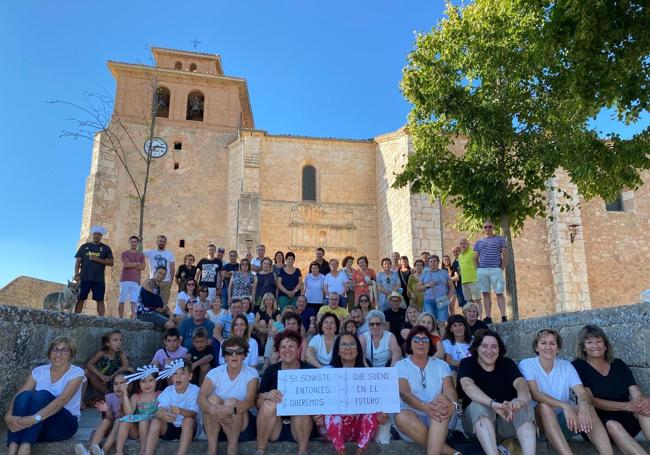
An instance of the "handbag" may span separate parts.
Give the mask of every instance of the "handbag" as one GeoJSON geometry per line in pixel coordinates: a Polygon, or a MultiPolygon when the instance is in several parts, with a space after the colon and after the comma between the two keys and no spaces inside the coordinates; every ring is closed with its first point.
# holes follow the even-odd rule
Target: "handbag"
{"type": "Polygon", "coordinates": [[[447,295],[445,295],[435,299],[436,306],[438,309],[442,309],[445,307],[450,305],[450,301],[447,295]]]}

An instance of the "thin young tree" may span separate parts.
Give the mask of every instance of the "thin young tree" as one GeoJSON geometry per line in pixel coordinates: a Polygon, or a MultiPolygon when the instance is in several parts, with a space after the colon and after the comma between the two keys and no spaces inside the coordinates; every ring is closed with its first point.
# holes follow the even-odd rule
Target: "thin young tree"
{"type": "MultiPolygon", "coordinates": [[[[639,171],[650,168],[648,153],[650,128],[626,141],[612,134],[606,140],[588,124],[604,107],[616,107],[620,115],[630,122],[638,118],[638,105],[648,106],[647,66],[620,62],[625,77],[608,79],[611,70],[599,56],[590,57],[596,38],[585,47],[584,41],[572,39],[571,31],[586,28],[576,17],[577,12],[566,5],[572,1],[476,0],[467,6],[459,7],[448,4],[446,15],[430,33],[417,35],[415,48],[409,55],[402,82],[403,94],[412,105],[407,126],[413,141],[413,149],[402,172],[397,175],[394,187],[409,186],[412,193],[424,193],[461,208],[461,226],[473,230],[487,217],[495,221],[510,246],[506,278],[506,290],[513,317],[518,318],[515,264],[511,238],[522,229],[526,218],[549,215],[548,199],[549,183],[559,169],[566,171],[583,198],[601,197],[607,201],[614,200],[622,189],[635,189],[643,184],[639,171]],[[586,71],[585,62],[593,62],[591,81],[599,81],[603,90],[593,93],[586,90],[581,80],[586,71]],[[449,148],[460,136],[467,140],[463,153],[455,155],[449,148]]],[[[562,188],[556,188],[563,194],[554,210],[570,210],[577,202],[562,188]]],[[[609,35],[621,36],[620,27],[611,26],[609,35]]],[[[632,49],[634,55],[647,57],[647,52],[632,49]]],[[[638,41],[620,45],[632,47],[640,45],[638,41]]],[[[599,27],[593,25],[590,32],[595,33],[599,27]]],[[[601,41],[601,47],[612,45],[601,41]]]]}
{"type": "Polygon", "coordinates": [[[156,67],[151,65],[146,78],[142,80],[141,89],[144,95],[142,99],[151,101],[143,106],[140,122],[135,124],[124,119],[115,107],[114,99],[107,92],[83,92],[83,104],[62,100],[49,101],[50,103],[71,106],[79,115],[68,119],[74,126],[62,132],[61,137],[76,139],[86,139],[114,156],[121,165],[132,186],[134,196],[139,204],[139,214],[138,235],[140,239],[140,251],[144,242],[144,222],[148,188],[151,178],[151,164],[154,158],[151,153],[147,152],[141,138],[146,136],[149,145],[155,136],[157,115],[160,109],[167,107],[165,99],[160,90],[156,67]]]}

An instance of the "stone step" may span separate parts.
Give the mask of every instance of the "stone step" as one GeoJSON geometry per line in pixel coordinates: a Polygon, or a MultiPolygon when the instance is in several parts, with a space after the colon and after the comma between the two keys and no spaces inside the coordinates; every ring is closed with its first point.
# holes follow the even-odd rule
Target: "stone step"
{"type": "MultiPolygon", "coordinates": [[[[386,445],[379,445],[372,442],[364,454],[369,455],[418,455],[426,453],[421,447],[401,441],[393,441],[386,445]]],[[[63,442],[38,444],[33,451],[33,455],[74,455],[74,446],[79,441],[65,441],[63,442]]],[[[297,446],[293,443],[282,442],[278,443],[271,443],[265,453],[267,455],[283,455],[297,453],[297,446]]],[[[335,453],[330,443],[316,440],[310,442],[309,450],[310,454],[334,455],[335,453]]],[[[593,455],[597,453],[591,444],[581,441],[572,441],[570,445],[574,455],[593,455]]],[[[156,450],[156,455],[177,455],[178,442],[161,441],[156,450]]],[[[205,455],[208,444],[204,441],[193,441],[188,455],[205,455]]],[[[239,444],[239,455],[254,455],[256,451],[256,443],[251,441],[239,444]]],[[[556,454],[545,441],[538,441],[536,455],[552,455],[556,454]]],[[[138,443],[130,442],[125,453],[129,455],[138,455],[138,443]]],[[[479,455],[483,453],[480,449],[462,452],[467,455],[479,455]]],[[[218,454],[226,454],[226,448],[225,443],[219,443],[218,454]]],[[[354,453],[354,445],[350,443],[345,447],[348,454],[354,453]]],[[[646,452],[650,453],[650,443],[644,441],[642,444],[646,452]]],[[[6,447],[0,447],[0,453],[6,453],[6,447]]]]}

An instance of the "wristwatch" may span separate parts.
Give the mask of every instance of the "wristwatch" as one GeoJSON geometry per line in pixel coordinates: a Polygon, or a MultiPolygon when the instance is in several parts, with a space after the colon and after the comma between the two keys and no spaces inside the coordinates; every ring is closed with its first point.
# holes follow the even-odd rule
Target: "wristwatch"
{"type": "Polygon", "coordinates": [[[35,414],[34,417],[35,422],[38,423],[42,420],[42,416],[39,414],[35,414]]]}

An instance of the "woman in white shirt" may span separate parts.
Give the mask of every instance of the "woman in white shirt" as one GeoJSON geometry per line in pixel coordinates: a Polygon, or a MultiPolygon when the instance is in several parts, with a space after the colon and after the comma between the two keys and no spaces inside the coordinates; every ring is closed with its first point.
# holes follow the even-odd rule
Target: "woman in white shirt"
{"type": "Polygon", "coordinates": [[[32,447],[36,441],[45,442],[65,440],[70,438],[77,432],[81,398],[81,385],[85,379],[83,369],[71,364],[76,352],[76,345],[72,338],[61,336],[54,339],[48,349],[49,363],[35,368],[9,404],[5,419],[8,430],[8,455],[30,455],[32,447]]]}
{"type": "Polygon", "coordinates": [[[550,329],[542,329],[537,332],[533,340],[533,349],[538,356],[522,360],[519,365],[520,371],[528,383],[535,407],[536,420],[540,425],[555,450],[561,454],[572,454],[566,437],[582,432],[586,434],[600,454],[614,454],[613,449],[604,426],[598,417],[591,403],[590,395],[583,386],[578,373],[570,362],[556,357],[562,345],[562,339],[557,331],[550,329]],[[571,403],[569,395],[572,390],[578,398],[578,406],[571,403]]]}
{"type": "Polygon", "coordinates": [[[385,316],[383,312],[379,310],[371,310],[368,314],[367,318],[369,330],[359,337],[365,359],[368,366],[373,367],[383,367],[394,366],[402,358],[401,351],[394,334],[389,331],[384,329],[386,322],[385,316]]]}
{"type": "Polygon", "coordinates": [[[445,443],[449,421],[453,415],[457,399],[457,393],[452,384],[449,366],[443,361],[434,357],[436,346],[428,329],[421,325],[416,325],[410,332],[405,342],[406,358],[397,362],[396,366],[398,375],[401,410],[394,418],[395,427],[402,438],[408,442],[414,442],[426,448],[429,453],[455,453],[453,449],[445,443]]]}
{"type": "Polygon", "coordinates": [[[249,421],[249,409],[254,406],[259,382],[259,375],[257,370],[244,364],[243,359],[249,354],[249,344],[244,338],[235,336],[225,340],[221,346],[222,354],[226,360],[225,364],[211,370],[206,376],[200,390],[198,403],[203,413],[204,427],[208,441],[207,455],[216,455],[219,433],[223,430],[227,438],[227,454],[237,453],[239,435],[247,428],[249,421]]]}
{"type": "Polygon", "coordinates": [[[318,334],[311,338],[307,350],[306,357],[306,361],[315,367],[319,368],[330,364],[332,357],[332,352],[335,339],[340,327],[340,322],[336,316],[332,313],[327,312],[323,315],[318,323],[318,334]]]}
{"type": "MultiPolygon", "coordinates": [[[[258,366],[259,352],[259,346],[256,340],[250,336],[249,323],[247,317],[242,314],[237,314],[232,320],[232,327],[230,337],[240,337],[246,340],[249,346],[247,354],[242,361],[246,365],[255,368],[258,366]]],[[[225,364],[225,360],[222,349],[219,354],[219,365],[225,364]]]]}
{"type": "Polygon", "coordinates": [[[349,289],[349,280],[345,272],[338,270],[339,263],[337,259],[332,259],[329,261],[330,269],[330,273],[325,276],[324,289],[325,296],[329,296],[330,292],[335,292],[339,294],[340,298],[339,306],[347,309],[347,293],[349,289]]]}
{"type": "Polygon", "coordinates": [[[174,313],[174,322],[179,323],[188,316],[192,305],[198,301],[199,297],[197,282],[192,277],[182,283],[180,292],[178,293],[174,313]]]}

